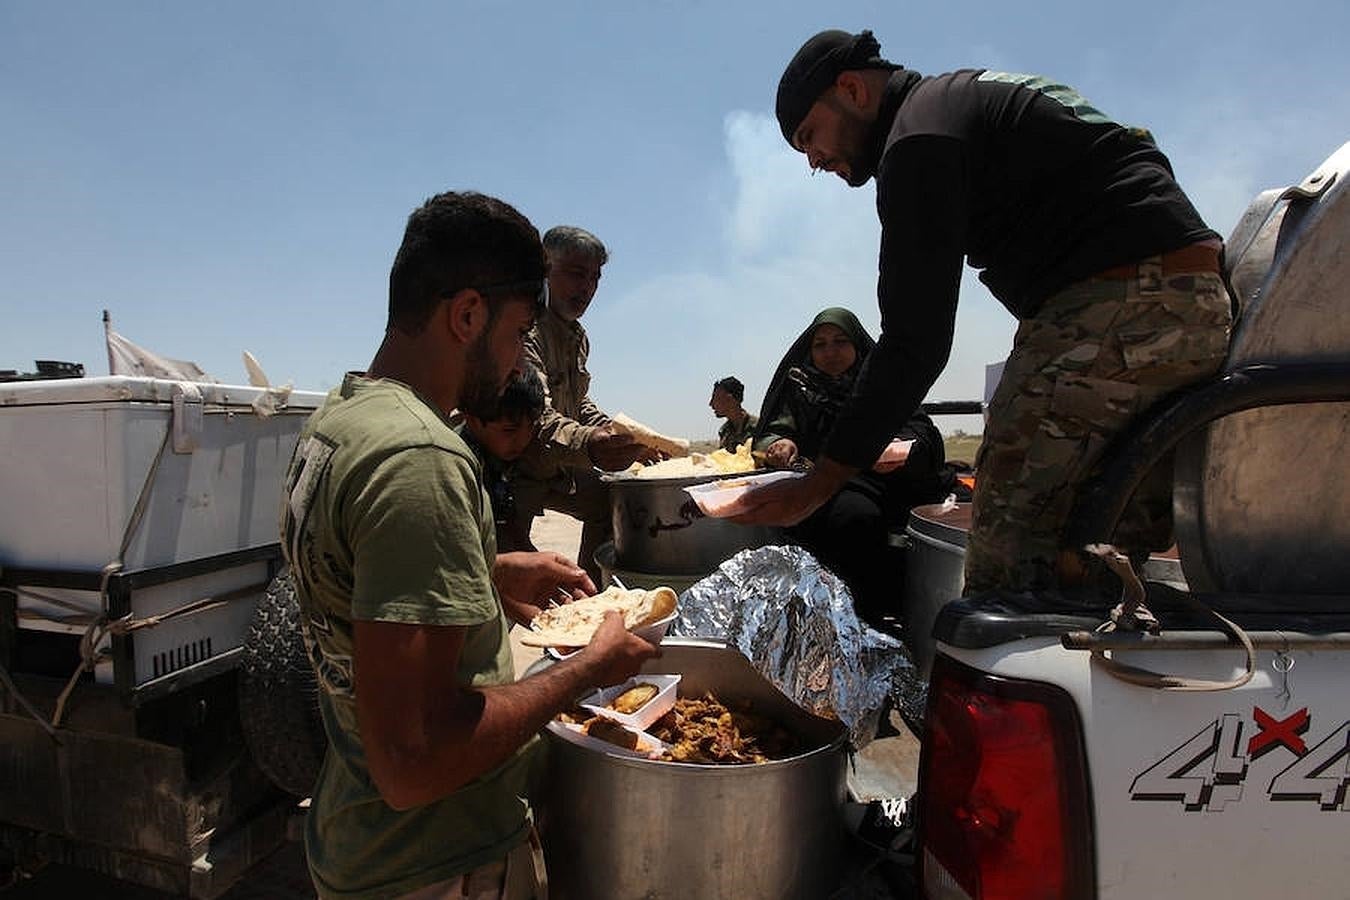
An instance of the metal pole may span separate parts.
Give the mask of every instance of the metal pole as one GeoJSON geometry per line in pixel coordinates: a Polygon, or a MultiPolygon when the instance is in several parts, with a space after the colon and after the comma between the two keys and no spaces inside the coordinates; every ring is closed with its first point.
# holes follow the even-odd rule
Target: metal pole
{"type": "Polygon", "coordinates": [[[105,346],[108,362],[108,373],[110,376],[115,374],[114,369],[113,352],[110,337],[111,328],[110,325],[110,316],[108,310],[104,309],[102,315],[105,332],[105,346]]]}

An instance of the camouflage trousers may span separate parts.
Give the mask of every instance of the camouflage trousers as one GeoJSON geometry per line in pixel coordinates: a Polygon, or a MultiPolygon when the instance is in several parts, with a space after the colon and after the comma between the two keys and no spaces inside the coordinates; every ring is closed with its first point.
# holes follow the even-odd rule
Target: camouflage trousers
{"type": "MultiPolygon", "coordinates": [[[[1144,259],[1138,265],[1081,281],[1050,297],[1034,317],[1022,322],[988,411],[988,422],[977,458],[973,516],[965,563],[965,593],[1081,586],[1067,571],[1103,585],[1101,564],[1085,554],[1062,553],[1062,535],[1079,486],[1091,474],[1107,442],[1164,396],[1217,373],[1226,353],[1231,319],[1230,298],[1214,264],[1198,271],[1170,270],[1169,256],[1144,259]]],[[[1135,493],[1112,541],[1134,555],[1171,546],[1171,458],[1158,464],[1135,493]]]]}

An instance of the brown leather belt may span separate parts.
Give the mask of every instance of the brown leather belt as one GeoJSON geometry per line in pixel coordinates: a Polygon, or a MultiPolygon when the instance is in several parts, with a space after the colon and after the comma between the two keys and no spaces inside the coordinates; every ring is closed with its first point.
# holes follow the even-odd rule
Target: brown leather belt
{"type": "Polygon", "coordinates": [[[1220,269],[1220,247],[1210,240],[1189,245],[1163,254],[1107,269],[1097,273],[1092,277],[1115,280],[1130,280],[1139,276],[1141,266],[1160,260],[1163,277],[1184,273],[1209,272],[1219,273],[1220,269]]]}

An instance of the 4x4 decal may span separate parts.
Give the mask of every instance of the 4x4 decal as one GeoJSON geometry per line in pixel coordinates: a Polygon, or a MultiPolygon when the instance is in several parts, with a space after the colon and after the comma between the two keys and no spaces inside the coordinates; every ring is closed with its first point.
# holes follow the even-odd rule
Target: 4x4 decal
{"type": "Polygon", "coordinates": [[[1350,783],[1350,722],[1343,723],[1310,749],[1302,737],[1309,729],[1312,718],[1305,707],[1284,718],[1277,718],[1258,708],[1253,708],[1251,732],[1248,721],[1238,714],[1226,712],[1134,778],[1129,791],[1133,800],[1181,802],[1187,811],[1222,811],[1227,804],[1241,800],[1252,762],[1278,751],[1293,754],[1294,760],[1272,778],[1265,792],[1270,800],[1317,802],[1322,810],[1345,809],[1347,787],[1350,783]],[[1244,743],[1244,732],[1251,735],[1244,743]]]}

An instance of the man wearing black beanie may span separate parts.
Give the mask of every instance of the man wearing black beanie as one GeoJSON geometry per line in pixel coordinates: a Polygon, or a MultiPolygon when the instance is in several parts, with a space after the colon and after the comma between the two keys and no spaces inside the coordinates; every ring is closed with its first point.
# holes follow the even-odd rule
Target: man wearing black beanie
{"type": "MultiPolygon", "coordinates": [[[[766,486],[750,494],[742,521],[792,525],[823,504],[855,472],[870,466],[896,429],[916,409],[949,360],[963,260],[980,271],[980,278],[1021,324],[992,403],[977,464],[974,518],[966,554],[966,593],[1114,584],[1095,559],[1061,541],[1077,487],[1090,473],[1103,445],[1162,397],[1216,373],[1227,349],[1232,306],[1220,274],[1221,240],[1200,219],[1148,131],[1113,122],[1071,89],[1036,76],[970,69],[927,78],[886,60],[871,32],[821,31],[792,57],[779,83],[775,111],[784,136],[814,170],[831,171],[856,188],[875,178],[881,231],[878,291],[883,330],[814,470],[805,478],[766,486]]],[[[1112,539],[1136,560],[1171,543],[1170,465],[1164,463],[1142,485],[1112,539]]]]}

